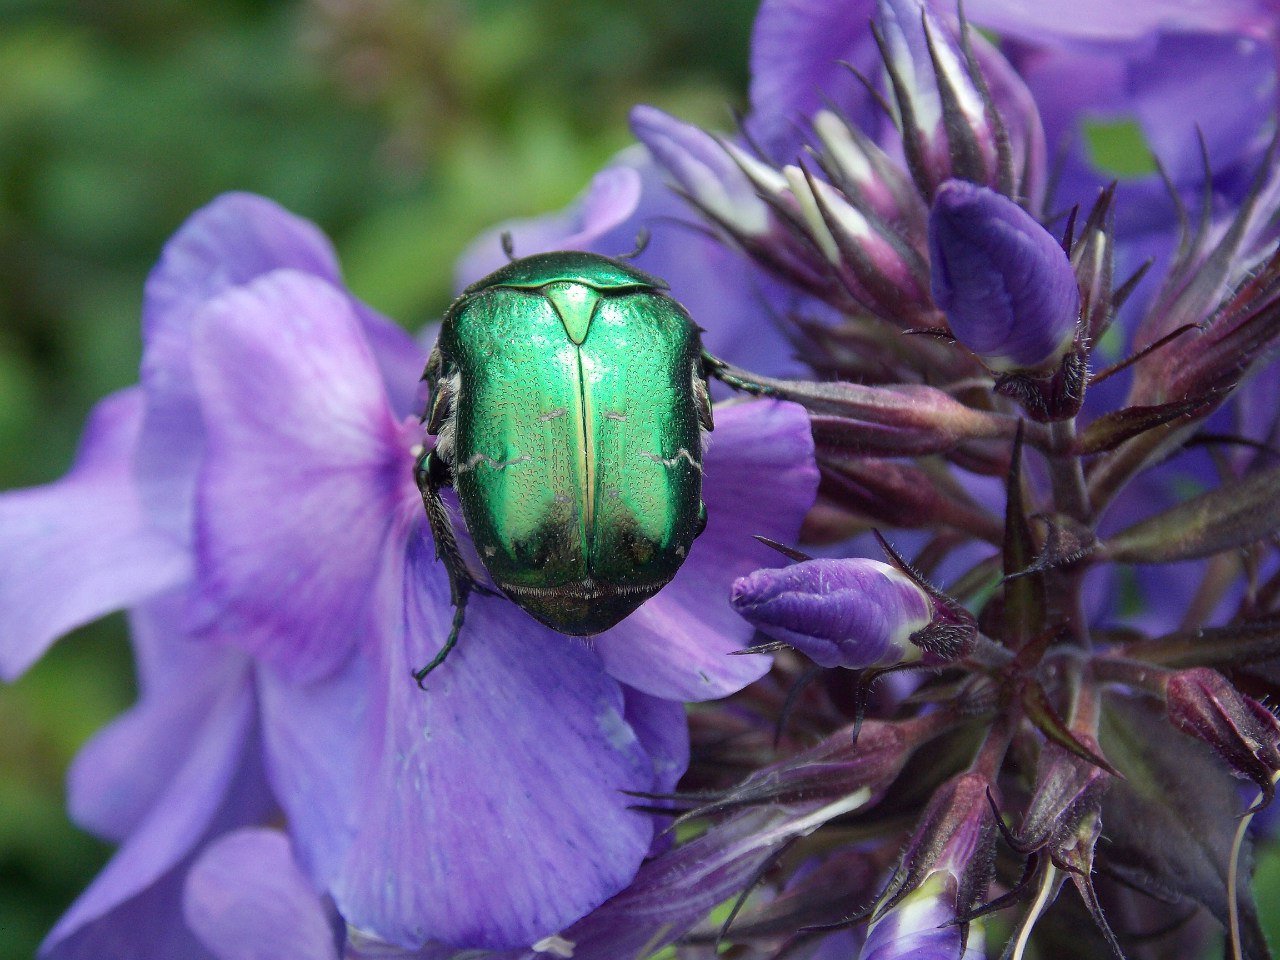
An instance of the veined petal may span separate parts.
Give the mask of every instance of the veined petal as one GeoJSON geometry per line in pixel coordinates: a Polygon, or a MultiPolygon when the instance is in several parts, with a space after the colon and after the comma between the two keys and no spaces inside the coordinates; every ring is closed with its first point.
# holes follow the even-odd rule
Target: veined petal
{"type": "Polygon", "coordinates": [[[107,839],[121,842],[144,823],[208,732],[210,720],[230,694],[247,683],[248,660],[240,651],[186,637],[181,631],[187,595],[181,589],[149,601],[131,612],[130,623],[141,691],[139,702],[92,738],[77,755],[68,774],[68,805],[71,818],[81,827],[107,839]]]}
{"type": "Polygon", "coordinates": [[[430,939],[462,947],[510,948],[530,945],[558,932],[623,887],[640,864],[653,835],[651,818],[632,810],[624,791],[649,791],[655,778],[643,744],[625,718],[623,692],[587,645],[536,625],[504,599],[473,596],[458,646],[420,690],[409,674],[432,657],[448,632],[451,617],[446,580],[416,520],[397,536],[408,538],[408,563],[389,550],[383,600],[392,627],[378,647],[383,655],[370,714],[385,725],[376,754],[365,759],[358,834],[332,890],[343,916],[355,927],[402,946],[413,947],[430,939]]]}
{"type": "Polygon", "coordinates": [[[800,525],[816,494],[817,475],[807,414],[797,405],[764,400],[746,404],[725,404],[715,409],[716,430],[704,461],[704,494],[709,522],[674,581],[622,623],[595,638],[595,645],[609,672],[618,679],[651,695],[678,700],[705,700],[733,693],[768,670],[767,658],[728,655],[744,646],[753,631],[729,606],[730,587],[736,578],[773,561],[773,552],[753,538],[757,533],[785,543],[795,541],[800,525]]]}
{"type": "Polygon", "coordinates": [[[140,504],[130,468],[142,417],[142,391],[130,388],[101,401],[90,417],[75,465],[64,478],[49,485],[0,494],[0,676],[10,681],[26,670],[57,637],[104,614],[132,604],[181,582],[190,574],[190,555],[176,542],[150,525],[140,504]]]}
{"type": "MultiPolygon", "coordinates": [[[[612,234],[619,225],[633,217],[642,194],[641,175],[635,167],[626,163],[618,163],[597,173],[585,190],[561,213],[508,223],[477,238],[462,254],[455,269],[455,285],[460,291],[508,262],[499,242],[501,233],[510,233],[516,257],[522,257],[553,250],[589,250],[616,257],[629,247],[601,248],[601,238],[612,234]]],[[[635,243],[633,236],[623,244],[635,243]]]]}
{"type": "Polygon", "coordinates": [[[262,828],[247,828],[223,836],[204,850],[188,872],[184,889],[183,914],[187,922],[218,960],[254,960],[268,956],[276,960],[339,960],[337,924],[292,859],[288,838],[278,831],[262,828]]]}
{"type": "Polygon", "coordinates": [[[784,162],[794,159],[802,138],[795,125],[800,118],[812,116],[824,105],[824,97],[837,104],[856,125],[873,132],[882,119],[874,102],[854,75],[840,63],[850,62],[868,76],[874,76],[878,57],[869,26],[875,10],[875,0],[763,0],[752,34],[750,99],[752,110],[746,126],[753,137],[762,143],[773,159],[784,162]]]}
{"type": "MultiPolygon", "coordinates": [[[[191,536],[195,477],[203,436],[191,368],[194,319],[204,304],[223,293],[279,269],[298,270],[342,289],[340,271],[331,243],[315,225],[261,196],[228,192],[194,213],[168,242],[145,288],[143,316],[144,352],[140,376],[147,395],[147,408],[137,465],[148,508],[169,531],[185,539],[191,536]]],[[[352,300],[388,382],[393,384],[397,412],[410,413],[422,356],[408,334],[374,311],[352,300]],[[404,376],[416,365],[418,370],[402,383],[404,376]]]]}
{"type": "Polygon", "coordinates": [[[197,541],[201,573],[198,620],[298,680],[317,679],[341,663],[368,628],[369,593],[393,515],[402,502],[418,498],[412,482],[412,457],[390,410],[377,367],[346,295],[319,279],[293,271],[279,271],[228,292],[206,306],[197,321],[193,368],[207,433],[206,454],[200,478],[197,541]]]}
{"type": "Polygon", "coordinates": [[[648,754],[653,765],[654,783],[650,792],[663,793],[673,791],[689,764],[689,733],[685,707],[682,702],[657,698],[625,686],[625,717],[648,754]]]}
{"type": "MultiPolygon", "coordinates": [[[[207,715],[182,766],[174,773],[163,793],[101,873],[60,920],[42,946],[42,956],[114,958],[112,951],[82,952],[91,941],[101,948],[110,939],[95,925],[115,922],[114,914],[158,884],[187,858],[210,832],[226,825],[238,826],[265,816],[268,810],[259,767],[250,749],[254,703],[247,677],[244,682],[225,685],[216,703],[207,715]]],[[[136,956],[136,952],[123,950],[115,955],[121,958],[136,956]]]]}
{"type": "Polygon", "coordinates": [[[360,767],[369,720],[370,670],[365,655],[350,657],[340,669],[319,680],[307,683],[290,682],[266,666],[255,673],[261,709],[266,773],[286,817],[294,846],[293,856],[317,886],[326,886],[335,876],[357,828],[357,799],[364,776],[360,767]]]}

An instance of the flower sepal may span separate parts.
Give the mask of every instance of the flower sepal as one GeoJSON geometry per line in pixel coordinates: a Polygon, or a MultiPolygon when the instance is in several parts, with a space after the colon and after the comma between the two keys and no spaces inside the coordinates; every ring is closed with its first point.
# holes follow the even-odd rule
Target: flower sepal
{"type": "Polygon", "coordinates": [[[969,934],[969,925],[964,919],[983,899],[994,873],[995,847],[998,834],[997,819],[987,796],[993,788],[990,779],[979,772],[965,772],[944,783],[934,793],[873,916],[861,957],[882,960],[900,957],[959,957],[976,946],[969,934]]]}
{"type": "Polygon", "coordinates": [[[1208,744],[1238,775],[1254,782],[1263,793],[1260,806],[1266,806],[1274,799],[1277,781],[1280,777],[1280,720],[1257,701],[1239,691],[1220,673],[1203,666],[1177,672],[1167,678],[1165,685],[1166,708],[1169,719],[1179,730],[1208,744]]]}

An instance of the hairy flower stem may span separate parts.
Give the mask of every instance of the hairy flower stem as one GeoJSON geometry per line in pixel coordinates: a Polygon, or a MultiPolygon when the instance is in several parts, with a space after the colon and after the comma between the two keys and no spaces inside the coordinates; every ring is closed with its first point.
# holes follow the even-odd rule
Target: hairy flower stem
{"type": "Polygon", "coordinates": [[[997,778],[1010,744],[1017,724],[1006,712],[996,717],[970,766],[970,772],[980,774],[993,783],[997,778]]]}
{"type": "Polygon", "coordinates": [[[1170,670],[1147,663],[1126,659],[1116,656],[1101,656],[1094,659],[1091,664],[1091,671],[1099,683],[1118,684],[1157,695],[1162,692],[1164,683],[1172,673],[1170,670]]]}
{"type": "Polygon", "coordinates": [[[1057,508],[1070,517],[1091,526],[1093,517],[1080,457],[1074,451],[1076,439],[1076,427],[1075,418],[1051,423],[1052,452],[1047,457],[1049,465],[1054,501],[1057,508]]]}

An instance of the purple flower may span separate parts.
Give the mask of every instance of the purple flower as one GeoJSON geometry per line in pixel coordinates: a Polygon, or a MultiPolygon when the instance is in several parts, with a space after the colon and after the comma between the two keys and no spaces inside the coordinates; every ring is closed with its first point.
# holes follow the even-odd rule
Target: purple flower
{"type": "MultiPolygon", "coordinates": [[[[985,718],[977,732],[958,719],[946,747],[886,791],[882,809],[919,811],[919,827],[908,837],[867,810],[847,817],[849,834],[823,829],[837,853],[874,859],[907,849],[868,931],[863,956],[960,956],[964,922],[983,906],[995,865],[995,798],[1004,783],[1022,831],[1009,844],[1028,860],[1022,882],[1041,891],[1010,942],[1050,949],[1064,930],[1060,912],[1041,915],[1067,870],[1098,929],[1091,942],[1117,944],[1107,915],[1141,916],[1145,895],[1173,891],[1223,923],[1244,957],[1266,955],[1247,884],[1225,889],[1233,785],[1195,744],[1170,734],[1179,725],[1215,742],[1232,767],[1270,785],[1264,724],[1222,694],[1177,712],[1129,709],[1171,667],[1222,665],[1232,679],[1274,690],[1274,624],[1279,600],[1274,417],[1247,383],[1280,338],[1275,174],[1256,170],[1274,98],[1273,18],[1145,4],[1141,12],[1091,9],[1085,23],[1046,25],[1057,14],[968,6],[976,24],[1000,23],[1007,39],[999,50],[949,17],[950,4],[766,1],[755,26],[751,111],[740,138],[711,135],[646,107],[633,112],[636,132],[696,217],[746,263],[796,296],[783,321],[808,375],[792,381],[726,364],[721,372],[756,391],[800,402],[810,411],[823,483],[806,535],[847,554],[846,538],[869,527],[918,529],[901,583],[825,574],[867,561],[813,561],[740,579],[733,602],[756,624],[818,663],[781,653],[769,680],[695,720],[698,762],[685,781],[700,814],[787,802],[818,785],[826,769],[804,749],[805,739],[867,714],[911,725],[949,710],[985,718]],[[1204,220],[1180,233],[1175,201],[1153,195],[1154,177],[1109,190],[1080,144],[1092,124],[1135,118],[1164,155],[1177,198],[1207,185],[1204,220]],[[937,657],[920,640],[942,618],[926,577],[947,587],[968,640],[953,658],[937,657]],[[941,674],[870,692],[866,680],[821,667],[896,664],[918,658],[941,674]],[[1045,105],[1050,142],[1068,151],[1058,192],[1046,200],[1045,105]],[[1212,175],[1192,163],[1190,129],[1205,116],[1212,175]],[[1121,602],[1133,580],[1159,589],[1141,612],[1121,602]],[[1165,257],[1144,288],[1132,269],[1149,253],[1165,257]],[[1109,604],[1085,614],[1102,582],[1111,585],[1109,604]],[[1124,878],[1125,890],[1089,881],[1097,871],[1124,878]],[[1233,70],[1250,93],[1225,103],[1233,70]],[[1192,435],[1214,452],[1191,451],[1192,435]]],[[[744,907],[735,938],[747,950],[814,949],[803,933],[817,916],[854,923],[811,890],[772,911],[744,907]]],[[[762,883],[773,894],[797,888],[794,860],[762,883]]],[[[1020,871],[1000,858],[1002,886],[1017,887],[1020,871]]],[[[980,925],[966,949],[981,953],[980,925]]]]}
{"type": "Polygon", "coordinates": [[[1058,242],[1017,204],[987,188],[951,179],[938,188],[928,222],[933,300],[941,307],[955,336],[997,370],[1055,368],[1076,337],[1080,313],[1080,296],[1074,270],[1058,242]]]}
{"type": "Polygon", "coordinates": [[[802,562],[785,568],[759,570],[734,582],[731,602],[739,614],[762,631],[800,650],[823,667],[880,667],[918,660],[925,652],[911,640],[934,620],[934,602],[924,589],[892,566],[874,560],[854,559],[832,560],[821,559],[802,562]]]}
{"type": "MultiPolygon", "coordinates": [[[[0,566],[1,667],[16,676],[62,631],[117,607],[131,606],[142,692],[138,706],[90,743],[72,771],[72,809],[79,821],[123,846],[50,936],[46,956],[75,956],[83,944],[121,936],[143,954],[142,932],[120,928],[125,919],[218,876],[216,838],[282,813],[299,871],[330,898],[347,924],[409,949],[431,938],[458,947],[520,948],[558,932],[630,881],[653,840],[654,818],[631,809],[627,792],[670,791],[688,759],[682,700],[721,697],[760,675],[768,660],[728,656],[749,634],[726,602],[707,603],[767,555],[751,533],[793,538],[816,484],[807,417],[793,405],[769,401],[724,408],[705,465],[709,525],[675,580],[655,599],[588,646],[545,629],[503,598],[475,597],[458,649],[423,694],[409,677],[444,641],[451,615],[446,577],[434,557],[413,477],[414,446],[423,442],[415,391],[425,352],[342,288],[331,250],[315,228],[260,198],[229,194],[193,216],[167,247],[147,287],[143,385],[107,400],[93,418],[76,468],[63,482],[0,497],[0,514],[23,518],[3,526],[0,566]]],[[[215,902],[188,906],[188,939],[221,923],[215,902]]]]}

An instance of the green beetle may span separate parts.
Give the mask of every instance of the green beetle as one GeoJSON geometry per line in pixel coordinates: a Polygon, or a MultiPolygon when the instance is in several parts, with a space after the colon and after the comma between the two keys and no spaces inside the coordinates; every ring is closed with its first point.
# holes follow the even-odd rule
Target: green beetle
{"type": "Polygon", "coordinates": [[[437,444],[418,459],[416,473],[439,556],[447,566],[455,614],[448,640],[430,664],[413,674],[419,683],[442,662],[457,641],[470,591],[478,587],[459,551],[440,490],[452,483],[479,557],[499,590],[542,623],[569,635],[595,634],[613,626],[671,581],[706,522],[702,485],[702,431],[714,429],[706,373],[716,362],[703,352],[698,328],[661,281],[620,260],[582,252],[557,252],[519,258],[467,288],[448,310],[424,375],[430,390],[425,423],[437,444]]]}

